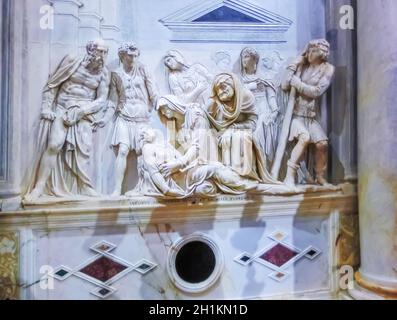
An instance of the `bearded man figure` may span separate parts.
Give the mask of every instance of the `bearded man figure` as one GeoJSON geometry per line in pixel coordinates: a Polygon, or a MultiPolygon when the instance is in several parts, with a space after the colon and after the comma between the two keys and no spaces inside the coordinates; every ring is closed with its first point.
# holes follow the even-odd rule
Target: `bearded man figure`
{"type": "Polygon", "coordinates": [[[108,52],[108,48],[103,41],[99,39],[88,43],[86,47],[87,53],[83,58],[76,58],[69,55],[64,58],[46,85],[43,92],[41,121],[38,145],[38,158],[35,164],[33,176],[24,200],[28,202],[37,200],[42,195],[65,197],[77,195],[90,196],[98,196],[93,187],[89,175],[89,169],[92,147],[92,133],[96,126],[96,120],[95,115],[101,111],[106,106],[109,92],[110,74],[105,66],[105,62],[108,52]]]}

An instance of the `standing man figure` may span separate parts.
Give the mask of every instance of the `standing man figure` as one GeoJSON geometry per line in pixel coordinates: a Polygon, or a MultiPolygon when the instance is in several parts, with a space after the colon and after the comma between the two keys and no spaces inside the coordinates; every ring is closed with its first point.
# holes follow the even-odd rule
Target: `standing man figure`
{"type": "Polygon", "coordinates": [[[293,87],[296,88],[295,102],[292,121],[290,127],[289,141],[298,141],[294,147],[289,161],[285,180],[285,184],[293,188],[295,187],[296,179],[296,174],[305,153],[310,145],[314,145],[314,159],[315,163],[314,167],[314,171],[316,175],[316,182],[320,185],[329,186],[326,178],[328,154],[328,138],[320,124],[316,119],[318,114],[319,102],[322,96],[330,86],[334,74],[335,68],[328,61],[330,50],[330,44],[324,39],[311,41],[302,55],[298,57],[294,63],[288,67],[286,76],[282,83],[283,90],[288,91],[293,87]]]}
{"type": "Polygon", "coordinates": [[[112,140],[112,145],[117,155],[115,170],[115,187],[112,196],[120,196],[122,192],[122,184],[124,179],[127,163],[127,158],[130,152],[134,151],[138,157],[138,169],[139,179],[141,182],[141,153],[140,136],[142,129],[149,126],[150,114],[157,102],[157,94],[154,83],[145,66],[137,60],[141,53],[134,43],[125,43],[119,49],[118,53],[122,66],[112,74],[110,90],[110,99],[113,103],[115,107],[111,113],[116,115],[112,140]]]}
{"type": "Polygon", "coordinates": [[[69,55],[65,57],[49,80],[43,91],[43,96],[39,142],[39,157],[35,163],[34,174],[25,199],[27,201],[36,201],[41,195],[46,195],[62,197],[75,195],[98,196],[92,185],[89,175],[89,170],[92,147],[92,134],[95,121],[95,115],[101,111],[106,105],[109,91],[110,75],[105,65],[106,58],[108,53],[108,48],[103,41],[99,39],[88,43],[86,47],[87,53],[83,58],[79,59],[69,55]]]}

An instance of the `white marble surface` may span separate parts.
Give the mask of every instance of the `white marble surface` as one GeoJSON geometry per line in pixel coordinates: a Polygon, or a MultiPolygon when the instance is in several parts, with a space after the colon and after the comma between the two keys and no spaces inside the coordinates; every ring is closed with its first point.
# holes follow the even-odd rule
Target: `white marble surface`
{"type": "Polygon", "coordinates": [[[339,231],[339,215],[350,215],[356,212],[354,193],[339,192],[290,197],[261,197],[249,200],[230,197],[223,200],[187,204],[181,203],[155,204],[143,203],[132,205],[91,206],[69,209],[56,206],[3,214],[0,229],[19,232],[21,240],[21,279],[24,288],[21,292],[22,299],[99,299],[90,293],[96,286],[74,276],[62,282],[55,280],[53,290],[43,290],[37,281],[41,278],[40,269],[43,265],[76,267],[94,255],[89,247],[103,240],[113,243],[118,246],[112,253],[132,263],[145,259],[159,265],[154,270],[143,276],[133,271],[112,285],[118,291],[107,299],[236,299],[304,298],[307,294],[331,298],[337,291],[337,254],[335,244],[339,231]],[[173,241],[196,232],[206,233],[218,243],[224,255],[225,267],[218,283],[206,292],[193,296],[181,292],[170,282],[166,269],[168,251],[173,241]],[[284,281],[278,282],[269,277],[273,270],[256,262],[249,266],[242,266],[233,260],[244,251],[253,254],[273,242],[268,236],[274,231],[282,231],[288,235],[284,242],[302,249],[312,245],[323,252],[313,261],[303,258],[284,271],[291,273],[284,281]]]}
{"type": "MultiPolygon", "coordinates": [[[[329,258],[330,248],[329,238],[330,226],[327,215],[309,219],[289,217],[255,220],[246,219],[227,222],[202,223],[191,225],[187,223],[173,224],[159,224],[137,227],[131,226],[88,228],[80,228],[72,230],[34,232],[36,249],[35,266],[38,271],[43,264],[55,267],[62,265],[73,267],[77,266],[93,255],[88,248],[101,240],[106,240],[119,246],[113,253],[128,261],[136,262],[143,258],[158,264],[156,269],[143,276],[133,272],[112,285],[119,290],[109,299],[169,299],[188,298],[192,296],[177,290],[169,280],[166,270],[167,255],[171,244],[180,237],[199,231],[207,233],[220,245],[225,258],[225,268],[218,283],[206,292],[195,296],[200,299],[241,299],[263,297],[277,295],[286,295],[297,292],[330,290],[329,258]],[[315,245],[323,252],[314,262],[304,258],[286,270],[292,274],[280,284],[267,276],[273,271],[256,262],[249,266],[242,266],[232,260],[244,251],[252,253],[272,243],[267,234],[280,229],[291,235],[285,240],[300,248],[315,245]]],[[[55,280],[55,290],[42,291],[39,285],[35,285],[30,293],[30,297],[36,299],[97,299],[88,292],[96,287],[74,276],[62,282],[55,280]]]]}

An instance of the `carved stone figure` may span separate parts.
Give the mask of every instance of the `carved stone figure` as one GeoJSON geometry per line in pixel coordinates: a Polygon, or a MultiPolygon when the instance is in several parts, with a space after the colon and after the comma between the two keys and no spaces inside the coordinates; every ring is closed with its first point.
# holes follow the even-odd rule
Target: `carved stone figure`
{"type": "Polygon", "coordinates": [[[282,87],[286,91],[294,90],[290,97],[290,105],[293,109],[292,121],[286,126],[290,142],[295,142],[288,164],[287,172],[285,180],[285,184],[295,188],[297,170],[300,168],[300,164],[310,145],[314,146],[314,170],[316,181],[319,185],[330,186],[326,180],[328,153],[328,138],[320,124],[316,119],[318,114],[319,103],[320,99],[329,87],[331,83],[335,69],[328,61],[330,46],[325,39],[311,41],[305,50],[288,68],[282,83],[282,87]]]}
{"type": "Polygon", "coordinates": [[[225,51],[218,51],[213,54],[212,59],[214,62],[217,68],[218,73],[223,72],[227,72],[231,70],[231,57],[229,53],[225,51]]]}
{"type": "Polygon", "coordinates": [[[181,108],[185,108],[193,103],[205,104],[208,98],[210,84],[212,80],[212,76],[204,66],[200,64],[194,64],[190,66],[187,64],[182,54],[176,50],[170,50],[164,58],[164,63],[169,74],[168,78],[169,84],[170,95],[163,96],[160,103],[162,105],[173,104],[181,108]]]}
{"type": "Polygon", "coordinates": [[[62,61],[55,72],[51,76],[43,91],[43,96],[40,131],[38,139],[38,157],[33,170],[34,174],[24,201],[34,201],[42,195],[65,197],[73,195],[98,196],[92,185],[89,173],[90,160],[92,148],[92,136],[93,126],[97,126],[95,116],[105,107],[108,96],[110,74],[105,66],[105,62],[108,52],[108,47],[100,39],[87,44],[87,53],[85,57],[81,58],[66,56],[62,61]]]}
{"type": "Polygon", "coordinates": [[[264,54],[262,59],[261,59],[263,70],[264,79],[269,80],[276,88],[281,84],[280,73],[284,59],[278,51],[274,51],[269,53],[264,54]]]}
{"type": "MultiPolygon", "coordinates": [[[[139,141],[141,132],[143,128],[149,125],[150,114],[158,99],[156,89],[151,76],[144,65],[137,60],[141,53],[134,43],[125,43],[118,49],[119,56],[122,66],[117,70],[112,72],[112,76],[110,88],[110,100],[113,104],[114,108],[107,113],[106,118],[116,115],[111,143],[117,155],[115,170],[115,187],[112,196],[120,196],[122,191],[122,184],[124,179],[127,162],[127,158],[130,152],[135,151],[138,156],[138,167],[141,165],[139,157],[141,153],[141,149],[139,141]]],[[[108,120],[103,119],[103,124],[108,120]]],[[[140,167],[137,172],[141,172],[140,167]]]]}
{"type": "Polygon", "coordinates": [[[266,155],[267,163],[267,167],[271,168],[277,146],[279,129],[281,121],[281,115],[279,111],[276,94],[276,89],[272,82],[268,80],[266,80],[264,75],[260,74],[258,67],[260,57],[257,51],[253,48],[246,48],[242,50],[240,57],[240,74],[243,84],[254,94],[256,102],[256,106],[259,116],[255,133],[260,148],[266,155]]]}
{"type": "Polygon", "coordinates": [[[179,172],[184,173],[186,193],[186,197],[192,196],[213,197],[221,193],[232,194],[236,195],[245,193],[249,190],[256,189],[258,182],[254,180],[242,177],[230,168],[217,161],[213,161],[204,157],[202,148],[211,148],[203,137],[207,135],[210,129],[210,125],[206,115],[202,108],[197,104],[193,104],[187,109],[179,108],[175,105],[161,106],[159,109],[160,120],[164,123],[170,120],[175,120],[178,132],[177,136],[183,153],[182,157],[174,161],[166,162],[159,166],[162,173],[167,176],[179,172]]]}
{"type": "Polygon", "coordinates": [[[212,98],[207,106],[206,110],[208,118],[211,124],[219,133],[219,145],[222,156],[222,161],[225,166],[230,167],[244,177],[268,184],[278,183],[270,175],[266,168],[266,161],[265,156],[260,150],[257,142],[253,134],[256,128],[258,117],[257,111],[255,107],[255,97],[250,91],[241,85],[239,80],[234,74],[228,73],[222,73],[217,76],[214,81],[212,98]]]}
{"type": "Polygon", "coordinates": [[[142,151],[142,170],[144,175],[143,182],[139,189],[141,193],[147,196],[152,196],[159,197],[163,196],[172,197],[185,197],[185,191],[180,187],[176,183],[169,175],[164,175],[159,171],[162,164],[176,160],[182,156],[177,150],[160,138],[160,133],[156,133],[155,129],[145,128],[141,131],[142,151]]]}

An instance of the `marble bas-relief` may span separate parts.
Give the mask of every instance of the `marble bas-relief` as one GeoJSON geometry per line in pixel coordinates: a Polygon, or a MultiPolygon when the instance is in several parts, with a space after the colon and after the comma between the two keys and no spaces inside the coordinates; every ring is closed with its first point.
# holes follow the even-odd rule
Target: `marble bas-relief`
{"type": "Polygon", "coordinates": [[[272,51],[274,52],[266,53],[264,54],[261,60],[262,74],[263,72],[264,79],[271,81],[275,87],[277,87],[281,84],[280,73],[284,59],[282,55],[277,51],[272,51]]]}
{"type": "Polygon", "coordinates": [[[187,109],[181,108],[173,104],[159,106],[159,115],[163,123],[172,120],[176,122],[178,144],[183,152],[183,156],[178,159],[160,165],[160,171],[167,176],[180,172],[183,174],[185,183],[186,192],[185,197],[193,196],[208,197],[213,197],[223,193],[235,195],[242,194],[257,187],[258,182],[251,179],[247,179],[241,176],[231,168],[217,161],[212,161],[202,155],[206,153],[201,150],[208,147],[207,140],[201,137],[207,134],[210,128],[210,123],[204,110],[197,104],[193,104],[187,109]]]}
{"type": "Polygon", "coordinates": [[[264,183],[276,183],[267,170],[265,156],[261,151],[255,138],[252,133],[255,131],[258,117],[254,96],[250,91],[243,87],[238,79],[234,74],[228,73],[224,73],[217,76],[214,81],[212,98],[206,108],[207,116],[211,124],[219,133],[219,142],[223,164],[231,168],[242,176],[264,183]]]}
{"type": "Polygon", "coordinates": [[[230,53],[226,51],[218,51],[213,54],[211,58],[214,63],[215,63],[217,72],[219,73],[224,72],[230,72],[232,68],[232,63],[230,53]]]}
{"type": "Polygon", "coordinates": [[[328,152],[328,138],[324,130],[321,126],[317,119],[319,104],[319,100],[331,84],[335,68],[328,61],[330,50],[330,44],[324,39],[310,41],[303,53],[293,63],[289,65],[282,81],[282,87],[286,92],[291,91],[287,113],[292,110],[292,120],[285,116],[285,121],[290,121],[286,130],[282,134],[288,133],[288,138],[289,142],[294,143],[287,165],[287,171],[284,183],[288,186],[295,187],[297,170],[300,168],[300,164],[307,152],[309,156],[314,157],[314,164],[315,182],[320,185],[326,186],[330,186],[326,179],[328,152]],[[310,145],[314,146],[314,151],[309,150],[310,145]]]}
{"type": "Polygon", "coordinates": [[[178,105],[184,108],[186,108],[192,103],[204,104],[208,98],[208,91],[213,77],[207,69],[201,64],[197,64],[189,65],[182,54],[176,50],[169,50],[164,58],[164,64],[166,68],[166,72],[168,73],[168,85],[171,94],[163,96],[163,105],[165,102],[178,105]]]}
{"type": "Polygon", "coordinates": [[[40,133],[37,141],[38,149],[38,158],[32,171],[34,175],[25,197],[25,201],[33,201],[45,194],[58,197],[65,197],[73,195],[98,196],[92,185],[89,173],[89,168],[92,149],[92,134],[97,115],[106,105],[109,91],[110,75],[105,65],[108,49],[105,43],[99,39],[87,44],[87,54],[82,58],[77,58],[70,56],[65,57],[50,78],[44,89],[43,94],[40,133]]]}
{"type": "MultiPolygon", "coordinates": [[[[311,161],[302,161],[306,153],[314,159],[315,183],[330,189],[326,179],[328,138],[316,119],[319,100],[331,83],[334,67],[328,63],[329,45],[325,40],[315,40],[310,42],[304,52],[286,70],[280,86],[289,96],[288,107],[279,105],[283,100],[278,97],[278,81],[267,77],[259,71],[260,56],[254,48],[243,48],[239,58],[239,69],[237,73],[222,72],[214,77],[202,63],[189,64],[178,50],[169,50],[163,59],[168,75],[169,92],[163,96],[158,93],[155,82],[144,65],[139,62],[140,51],[133,42],[125,43],[118,49],[121,67],[110,74],[104,65],[108,49],[101,40],[87,44],[87,56],[80,60],[66,57],[49,81],[44,92],[39,155],[33,183],[25,199],[27,203],[34,203],[40,196],[75,197],[80,195],[99,196],[92,186],[87,167],[93,146],[92,132],[114,119],[111,144],[117,156],[115,163],[115,185],[112,197],[120,198],[129,153],[134,151],[138,159],[138,182],[135,189],[127,193],[127,197],[143,196],[173,198],[184,198],[192,196],[213,197],[222,193],[236,195],[252,191],[269,194],[301,193],[305,190],[297,188],[295,182],[297,170],[301,167],[310,169],[311,161]],[[158,132],[149,126],[151,113],[154,108],[173,141],[165,141],[158,132]],[[284,184],[278,181],[282,159],[289,157],[284,184]],[[279,143],[279,132],[284,108],[286,113],[282,129],[279,143]],[[314,153],[309,149],[309,145],[314,145],[314,153]]],[[[223,53],[218,52],[222,58],[231,58],[223,53]]]]}
{"type": "MultiPolygon", "coordinates": [[[[141,152],[140,141],[140,136],[143,129],[149,126],[150,114],[157,102],[158,97],[154,82],[146,67],[137,60],[140,54],[139,50],[134,43],[126,43],[121,46],[118,51],[119,56],[122,66],[117,70],[112,73],[112,78],[110,88],[110,105],[114,107],[109,109],[107,117],[115,115],[115,120],[111,144],[117,154],[115,166],[115,186],[112,196],[120,196],[122,191],[122,184],[124,179],[127,163],[127,158],[129,153],[134,151],[138,157],[138,167],[142,165],[140,156],[141,152]]],[[[138,172],[141,173],[143,169],[139,168],[138,172]]],[[[141,181],[142,177],[140,174],[139,178],[141,181]]]]}
{"type": "Polygon", "coordinates": [[[239,74],[243,83],[255,96],[255,103],[259,116],[254,134],[258,142],[261,151],[265,153],[267,161],[267,167],[271,167],[276,152],[279,128],[282,120],[281,117],[280,109],[277,103],[277,93],[275,85],[263,75],[259,71],[259,66],[260,54],[253,48],[244,48],[240,55],[239,74]]]}
{"type": "Polygon", "coordinates": [[[162,174],[160,169],[161,165],[179,159],[181,156],[177,150],[160,138],[160,132],[156,133],[157,132],[153,129],[147,127],[142,130],[141,134],[142,150],[142,164],[141,171],[144,177],[140,189],[142,194],[148,196],[156,196],[160,197],[164,196],[171,197],[183,197],[185,194],[184,190],[167,174],[162,174]]]}

